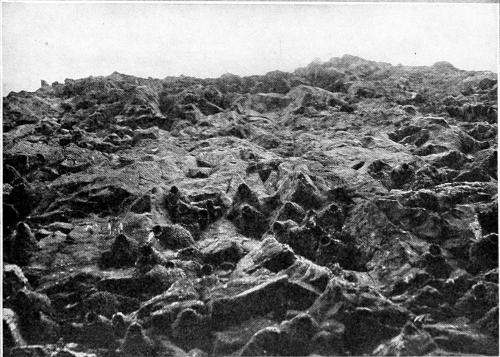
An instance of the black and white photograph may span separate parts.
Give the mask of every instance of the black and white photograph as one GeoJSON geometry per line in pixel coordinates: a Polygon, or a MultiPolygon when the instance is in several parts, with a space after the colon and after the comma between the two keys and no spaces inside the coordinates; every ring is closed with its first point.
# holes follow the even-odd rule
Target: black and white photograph
{"type": "Polygon", "coordinates": [[[2,334],[0,356],[11,357],[436,356],[499,356],[498,131],[499,1],[363,2],[267,1],[10,1],[1,2],[2,180],[2,334]]]}

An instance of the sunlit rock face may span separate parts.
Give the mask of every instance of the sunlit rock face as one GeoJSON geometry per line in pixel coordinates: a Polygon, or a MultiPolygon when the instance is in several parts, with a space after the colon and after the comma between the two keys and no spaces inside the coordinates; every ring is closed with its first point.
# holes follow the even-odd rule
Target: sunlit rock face
{"type": "Polygon", "coordinates": [[[491,72],[464,72],[443,61],[429,67],[392,66],[347,55],[322,63],[315,62],[291,73],[277,71],[258,76],[243,77],[227,74],[215,79],[179,78],[146,79],[115,73],[106,77],[92,77],[44,85],[35,92],[9,93],[3,103],[3,348],[5,356],[81,356],[424,355],[498,355],[497,77],[491,72]]]}

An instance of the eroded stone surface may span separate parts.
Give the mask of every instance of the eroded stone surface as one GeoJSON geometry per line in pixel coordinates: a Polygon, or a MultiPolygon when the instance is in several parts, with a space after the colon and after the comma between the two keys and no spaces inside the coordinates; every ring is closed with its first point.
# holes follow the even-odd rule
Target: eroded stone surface
{"type": "Polygon", "coordinates": [[[47,84],[35,92],[10,93],[4,100],[3,123],[4,354],[14,356],[92,356],[355,355],[498,355],[497,79],[494,73],[462,71],[443,61],[430,67],[393,66],[347,55],[324,63],[314,63],[290,73],[276,71],[260,76],[243,77],[227,74],[215,79],[178,78],[146,79],[120,74],[47,84]]]}

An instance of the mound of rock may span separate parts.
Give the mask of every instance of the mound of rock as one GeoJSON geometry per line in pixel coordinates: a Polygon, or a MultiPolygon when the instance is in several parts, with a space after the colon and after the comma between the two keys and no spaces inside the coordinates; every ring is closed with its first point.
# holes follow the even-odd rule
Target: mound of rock
{"type": "Polygon", "coordinates": [[[462,71],[447,62],[421,67],[398,66],[347,55],[322,62],[316,61],[291,73],[279,71],[245,77],[229,74],[210,80],[190,77],[140,78],[119,73],[46,84],[34,92],[9,93],[3,105],[3,351],[6,356],[204,356],[498,355],[498,290],[497,77],[495,73],[462,71]]]}

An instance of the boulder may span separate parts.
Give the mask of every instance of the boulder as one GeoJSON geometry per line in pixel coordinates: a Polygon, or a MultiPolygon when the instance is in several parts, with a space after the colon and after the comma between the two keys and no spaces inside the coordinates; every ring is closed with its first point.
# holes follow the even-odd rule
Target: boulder
{"type": "Polygon", "coordinates": [[[100,259],[100,265],[103,267],[132,267],[135,263],[139,256],[139,244],[134,240],[128,237],[123,234],[119,234],[115,239],[112,245],[110,250],[103,252],[100,259]]]}
{"type": "Polygon", "coordinates": [[[33,234],[30,227],[24,222],[20,222],[17,226],[16,231],[12,239],[6,247],[7,255],[12,262],[18,265],[23,266],[28,264],[30,260],[33,255],[38,249],[38,243],[33,234]]]}
{"type": "Polygon", "coordinates": [[[265,238],[257,251],[253,252],[251,256],[254,266],[263,268],[276,273],[289,268],[297,259],[294,253],[289,246],[278,243],[275,239],[269,238],[265,238]]]}
{"type": "Polygon", "coordinates": [[[204,261],[210,264],[217,265],[222,263],[227,262],[237,263],[246,253],[240,242],[237,240],[219,238],[218,240],[214,240],[204,243],[202,247],[200,247],[200,253],[202,256],[204,261]]]}
{"type": "Polygon", "coordinates": [[[3,294],[4,298],[8,298],[9,296],[13,296],[20,290],[26,288],[30,289],[30,285],[22,270],[19,266],[11,264],[5,264],[3,267],[3,280],[2,284],[3,288],[3,294]]]}
{"type": "Polygon", "coordinates": [[[265,317],[255,317],[243,322],[239,325],[234,325],[222,331],[215,332],[213,354],[218,356],[221,355],[227,355],[235,352],[247,344],[254,334],[263,329],[272,326],[275,322],[265,317]]]}
{"type": "Polygon", "coordinates": [[[409,322],[403,328],[400,333],[389,341],[380,345],[373,351],[373,355],[380,356],[392,356],[399,355],[407,356],[414,355],[426,355],[430,353],[434,353],[438,347],[429,333],[409,322]]]}
{"type": "Polygon", "coordinates": [[[305,217],[306,213],[304,209],[298,204],[290,201],[286,201],[280,209],[276,218],[277,221],[281,221],[292,220],[299,224],[300,224],[305,217]]]}
{"type": "Polygon", "coordinates": [[[471,244],[469,251],[469,258],[472,271],[485,271],[493,268],[498,267],[498,234],[492,233],[483,237],[471,244]]]}
{"type": "Polygon", "coordinates": [[[278,277],[234,296],[215,298],[210,301],[210,306],[212,310],[212,320],[219,328],[244,321],[253,317],[266,314],[272,312],[275,314],[282,314],[288,309],[297,309],[302,310],[310,306],[318,295],[315,291],[297,282],[291,282],[285,277],[278,277]],[[258,305],[252,303],[252,301],[261,301],[258,305]]]}
{"type": "Polygon", "coordinates": [[[439,348],[449,354],[472,354],[493,355],[497,353],[498,347],[498,340],[491,337],[477,332],[465,326],[457,324],[442,324],[436,323],[426,325],[425,329],[431,336],[439,348]]]}
{"type": "Polygon", "coordinates": [[[16,313],[12,310],[7,308],[3,308],[2,312],[3,320],[3,348],[6,349],[14,347],[18,347],[25,346],[26,343],[21,333],[19,323],[19,319],[16,313]]]}
{"type": "Polygon", "coordinates": [[[127,356],[147,356],[152,355],[155,351],[155,347],[151,339],[145,334],[141,325],[137,323],[133,323],[128,328],[123,342],[120,347],[121,352],[127,356]]]}
{"type": "Polygon", "coordinates": [[[332,333],[339,330],[339,323],[343,326],[340,330],[346,347],[351,353],[358,354],[375,349],[382,341],[396,336],[408,319],[409,313],[406,309],[391,302],[375,290],[368,287],[356,287],[351,284],[345,284],[333,278],[326,289],[308,310],[309,314],[319,323],[320,327],[330,328],[332,333]]]}
{"type": "Polygon", "coordinates": [[[162,247],[175,250],[192,246],[195,244],[194,240],[189,230],[178,224],[172,225],[166,225],[162,226],[158,225],[153,227],[153,232],[156,239],[158,240],[162,247]]]}

